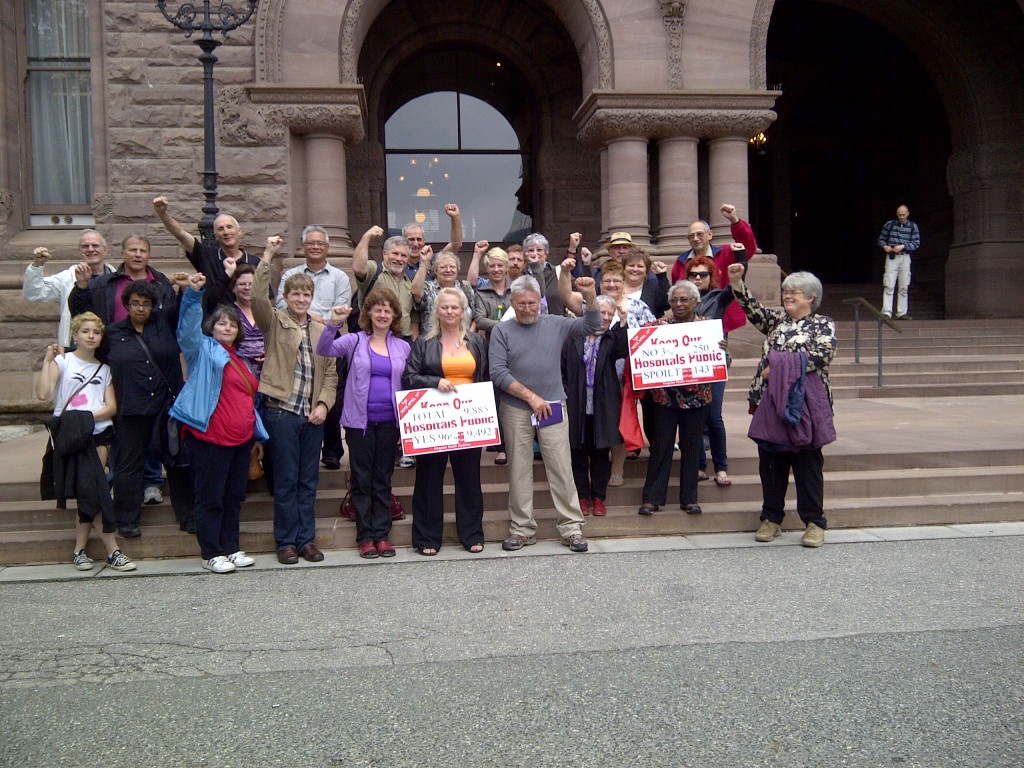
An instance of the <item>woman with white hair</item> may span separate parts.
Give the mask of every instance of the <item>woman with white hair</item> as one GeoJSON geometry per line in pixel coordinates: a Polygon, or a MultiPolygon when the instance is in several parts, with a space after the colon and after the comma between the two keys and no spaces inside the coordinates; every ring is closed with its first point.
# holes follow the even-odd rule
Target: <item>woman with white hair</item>
{"type": "Polygon", "coordinates": [[[809,272],[793,272],[782,283],[782,310],[767,308],[748,292],[743,282],[743,264],[733,264],[728,270],[731,287],[748,320],[766,336],[762,357],[755,372],[748,397],[753,417],[748,435],[758,443],[759,467],[763,496],[760,526],[754,537],[758,542],[769,542],[780,535],[789,475],[792,469],[796,486],[798,513],[806,528],[801,543],[807,547],[822,547],[827,524],[823,509],[824,490],[822,446],[835,440],[832,399],[828,370],[837,346],[835,321],[817,313],[822,297],[821,281],[809,272]]]}

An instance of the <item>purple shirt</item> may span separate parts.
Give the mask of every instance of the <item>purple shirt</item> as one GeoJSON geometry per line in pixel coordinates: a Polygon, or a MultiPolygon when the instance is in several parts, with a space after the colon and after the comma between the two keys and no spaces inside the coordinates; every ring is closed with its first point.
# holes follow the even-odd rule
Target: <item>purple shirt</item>
{"type": "Polygon", "coordinates": [[[389,357],[380,354],[370,349],[370,361],[371,373],[367,406],[367,419],[371,422],[395,421],[395,409],[391,384],[391,361],[389,357]]]}

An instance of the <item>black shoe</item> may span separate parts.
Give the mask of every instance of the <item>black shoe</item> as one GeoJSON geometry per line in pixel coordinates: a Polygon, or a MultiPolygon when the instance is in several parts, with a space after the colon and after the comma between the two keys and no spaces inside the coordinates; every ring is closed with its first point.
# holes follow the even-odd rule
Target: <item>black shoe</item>
{"type": "Polygon", "coordinates": [[[325,469],[332,470],[337,470],[341,468],[340,460],[338,457],[325,455],[322,459],[321,463],[325,469]]]}
{"type": "Polygon", "coordinates": [[[695,503],[690,504],[680,505],[680,508],[688,514],[694,515],[703,513],[701,507],[695,503]]]}
{"type": "Polygon", "coordinates": [[[124,538],[136,538],[141,536],[141,529],[137,526],[124,526],[119,528],[120,535],[124,538]]]}
{"type": "Polygon", "coordinates": [[[653,515],[655,511],[659,510],[659,505],[645,502],[646,503],[642,504],[638,510],[638,514],[644,516],[648,516],[653,515]]]}

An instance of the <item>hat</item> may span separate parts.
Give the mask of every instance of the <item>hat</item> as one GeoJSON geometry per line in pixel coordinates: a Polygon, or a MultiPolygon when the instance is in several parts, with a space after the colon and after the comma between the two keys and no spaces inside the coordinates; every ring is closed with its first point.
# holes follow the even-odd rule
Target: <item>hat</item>
{"type": "Polygon", "coordinates": [[[633,243],[630,233],[622,231],[612,234],[610,239],[607,244],[608,246],[617,245],[632,245],[633,243]]]}

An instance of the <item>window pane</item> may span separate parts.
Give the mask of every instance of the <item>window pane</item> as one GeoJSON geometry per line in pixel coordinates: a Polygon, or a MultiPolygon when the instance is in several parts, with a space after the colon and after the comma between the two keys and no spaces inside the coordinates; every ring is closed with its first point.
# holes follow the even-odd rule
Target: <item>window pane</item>
{"type": "Polygon", "coordinates": [[[89,58],[88,11],[88,0],[29,0],[26,11],[28,54],[29,59],[47,59],[89,58]]]}
{"type": "Polygon", "coordinates": [[[424,148],[447,149],[458,149],[457,93],[451,92],[437,92],[424,95],[411,100],[396,111],[387,121],[385,127],[385,146],[389,149],[420,149],[424,148]]]}
{"type": "Polygon", "coordinates": [[[464,241],[469,244],[484,238],[498,243],[507,241],[512,233],[524,230],[529,233],[530,219],[519,211],[517,195],[522,185],[522,158],[520,154],[507,155],[450,154],[439,153],[434,155],[387,155],[388,202],[387,226],[390,234],[399,234],[405,224],[415,221],[423,227],[427,241],[444,244],[449,240],[450,222],[442,207],[449,202],[459,203],[462,212],[464,241]]]}
{"type": "Polygon", "coordinates": [[[520,150],[519,141],[511,125],[494,107],[479,99],[465,94],[461,94],[462,149],[503,149],[520,150]]]}
{"type": "Polygon", "coordinates": [[[32,150],[33,200],[36,206],[51,205],[89,205],[93,188],[92,169],[91,108],[90,76],[88,72],[29,72],[29,80],[32,150]]]}

